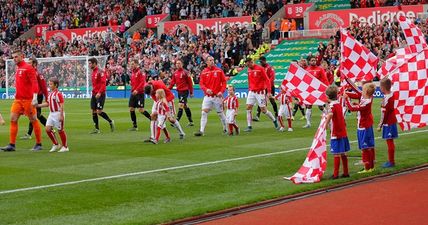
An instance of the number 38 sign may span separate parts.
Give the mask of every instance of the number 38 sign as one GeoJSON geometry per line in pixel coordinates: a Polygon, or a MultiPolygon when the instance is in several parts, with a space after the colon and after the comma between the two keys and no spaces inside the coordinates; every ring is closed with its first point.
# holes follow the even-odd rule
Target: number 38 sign
{"type": "Polygon", "coordinates": [[[286,18],[303,18],[303,15],[305,11],[313,5],[313,3],[303,3],[299,4],[289,4],[285,6],[285,10],[286,18]]]}

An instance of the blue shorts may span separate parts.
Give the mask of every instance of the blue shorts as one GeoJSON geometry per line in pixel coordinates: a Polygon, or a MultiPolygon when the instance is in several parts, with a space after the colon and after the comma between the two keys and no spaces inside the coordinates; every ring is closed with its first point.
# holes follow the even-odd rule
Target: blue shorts
{"type": "Polygon", "coordinates": [[[331,147],[330,152],[333,154],[341,154],[349,151],[350,150],[350,146],[349,141],[347,137],[343,137],[345,138],[331,139],[330,143],[331,147]]]}
{"type": "Polygon", "coordinates": [[[393,124],[389,125],[383,125],[382,132],[382,138],[385,139],[393,139],[398,138],[398,133],[397,126],[396,124],[393,124]]]}
{"type": "Polygon", "coordinates": [[[371,128],[361,129],[363,130],[358,129],[357,131],[358,143],[359,149],[361,150],[369,148],[374,148],[375,143],[374,140],[374,134],[373,127],[369,127],[371,128]]]}

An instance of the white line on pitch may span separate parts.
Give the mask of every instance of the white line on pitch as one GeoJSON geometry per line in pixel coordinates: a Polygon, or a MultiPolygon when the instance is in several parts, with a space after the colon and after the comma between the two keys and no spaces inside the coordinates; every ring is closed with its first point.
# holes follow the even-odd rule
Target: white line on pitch
{"type": "MultiPolygon", "coordinates": [[[[152,170],[136,172],[116,175],[94,178],[67,182],[45,185],[37,186],[25,188],[14,189],[10,190],[0,191],[0,195],[12,193],[22,192],[57,187],[70,185],[84,183],[100,181],[120,178],[148,174],[160,172],[177,170],[182,169],[212,165],[221,163],[237,161],[249,159],[269,156],[288,153],[305,150],[309,149],[311,147],[305,147],[301,148],[283,151],[277,152],[254,155],[250,156],[227,159],[215,161],[193,164],[186,165],[180,166],[170,167],[152,170]]],[[[405,133],[401,133],[400,136],[403,136],[418,133],[428,132],[428,130],[421,130],[417,131],[405,133]]],[[[354,143],[358,141],[355,140],[354,141],[350,141],[350,143],[354,143]]],[[[374,139],[379,139],[382,137],[377,137],[374,139]]]]}

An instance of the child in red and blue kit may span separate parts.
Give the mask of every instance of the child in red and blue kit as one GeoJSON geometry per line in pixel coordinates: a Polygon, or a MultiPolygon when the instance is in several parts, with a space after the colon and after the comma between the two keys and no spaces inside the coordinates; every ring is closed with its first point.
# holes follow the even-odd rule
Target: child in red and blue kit
{"type": "Polygon", "coordinates": [[[235,94],[235,88],[231,85],[230,84],[227,88],[228,92],[228,96],[225,98],[223,102],[224,106],[227,110],[226,111],[226,122],[228,125],[228,133],[231,137],[234,133],[233,130],[235,129],[237,135],[240,133],[239,128],[236,124],[236,118],[238,110],[239,104],[238,99],[235,94]]]}
{"type": "Polygon", "coordinates": [[[346,153],[350,150],[350,146],[349,141],[347,135],[346,126],[341,103],[339,102],[337,97],[338,93],[338,88],[335,86],[329,86],[326,91],[329,103],[329,107],[326,118],[326,127],[331,123],[331,137],[330,144],[331,148],[330,151],[334,156],[334,169],[332,179],[336,179],[339,178],[339,173],[340,161],[342,158],[343,172],[342,177],[349,177],[348,164],[348,159],[346,153]]]}
{"type": "Polygon", "coordinates": [[[398,137],[398,132],[396,123],[397,121],[394,111],[394,100],[393,95],[390,90],[392,85],[391,79],[385,78],[380,81],[380,88],[384,96],[381,106],[381,119],[377,129],[378,131],[382,130],[382,138],[386,140],[387,145],[388,149],[388,161],[382,165],[385,168],[395,167],[395,161],[394,157],[395,151],[394,139],[398,137]]]}
{"type": "MultiPolygon", "coordinates": [[[[345,101],[347,106],[350,111],[357,111],[358,126],[357,130],[358,144],[360,150],[362,150],[362,160],[364,165],[364,169],[358,173],[365,173],[374,171],[374,166],[375,152],[374,148],[375,144],[374,139],[373,123],[372,106],[373,98],[373,94],[375,90],[375,85],[372,83],[365,83],[363,86],[362,92],[354,88],[355,93],[348,92],[344,94],[345,101]],[[348,97],[355,99],[359,99],[361,101],[357,104],[351,104],[348,97]]],[[[355,87],[352,84],[351,87],[355,87]]]]}
{"type": "Polygon", "coordinates": [[[292,102],[291,95],[286,89],[285,85],[281,85],[281,92],[274,98],[280,101],[280,107],[278,115],[278,120],[280,124],[280,129],[278,130],[282,132],[285,131],[284,118],[286,118],[288,122],[288,130],[289,132],[293,131],[292,126],[292,114],[290,104],[291,100],[292,102]]]}

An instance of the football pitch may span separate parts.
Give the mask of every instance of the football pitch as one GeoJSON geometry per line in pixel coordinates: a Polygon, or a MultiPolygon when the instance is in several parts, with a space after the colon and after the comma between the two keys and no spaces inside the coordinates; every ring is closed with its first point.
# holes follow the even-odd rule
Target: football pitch
{"type": "MultiPolygon", "coordinates": [[[[320,111],[314,107],[313,126],[309,129],[302,129],[304,122],[299,111],[293,124],[294,131],[281,133],[275,130],[267,117],[261,115],[261,122],[253,122],[253,132],[232,136],[224,135],[217,115],[213,111],[209,115],[206,136],[194,138],[193,133],[199,129],[201,99],[190,99],[190,105],[195,123],[195,127],[186,127],[187,119],[184,114],[181,123],[187,135],[184,140],[179,140],[177,131],[168,125],[173,141],[164,145],[162,136],[158,145],[143,142],[149,135],[149,121],[138,113],[139,132],[128,131],[131,123],[126,99],[106,99],[105,111],[115,121],[116,131],[111,133],[107,122],[100,117],[101,134],[88,134],[93,128],[88,99],[66,99],[65,107],[66,115],[65,127],[68,137],[70,153],[48,153],[52,143],[43,131],[43,152],[32,152],[28,150],[35,144],[34,137],[30,140],[16,140],[17,152],[0,152],[0,224],[135,224],[156,224],[283,196],[329,186],[374,175],[428,163],[427,129],[419,129],[404,133],[396,141],[396,168],[382,170],[381,165],[387,159],[386,143],[379,138],[381,132],[376,132],[376,171],[371,174],[356,174],[362,167],[354,164],[360,159],[360,152],[357,148],[356,137],[356,118],[355,113],[347,117],[347,132],[351,142],[350,161],[351,178],[334,180],[327,179],[333,173],[330,153],[327,172],[320,183],[308,185],[296,185],[283,179],[284,176],[291,176],[299,169],[311,144],[320,119],[320,111]]],[[[0,127],[0,145],[7,145],[9,141],[9,116],[10,100],[1,100],[0,111],[7,122],[6,126],[0,127]]],[[[238,117],[238,124],[242,130],[246,127],[245,100],[241,99],[238,117]]],[[[29,120],[21,116],[18,136],[22,136],[27,130],[29,120]]],[[[376,99],[373,108],[376,125],[379,121],[380,100],[376,99]]],[[[151,109],[152,100],[146,100],[146,109],[151,109]]],[[[48,115],[46,107],[42,114],[48,115]]]]}

